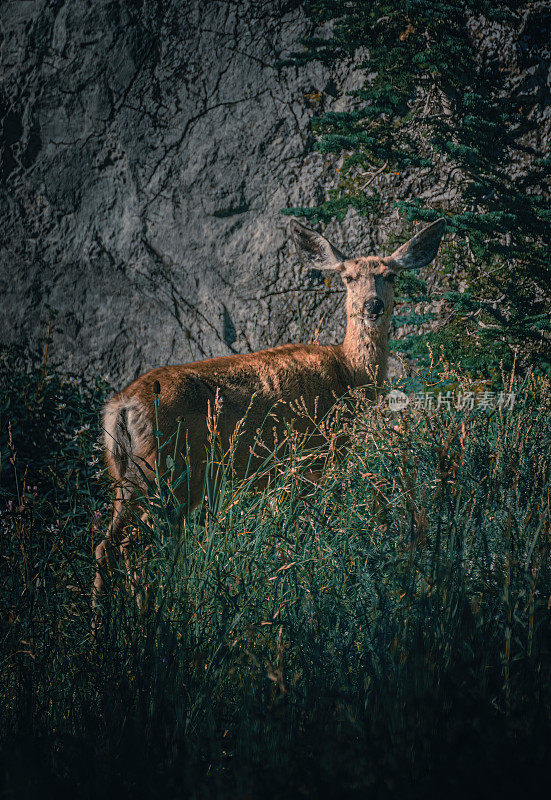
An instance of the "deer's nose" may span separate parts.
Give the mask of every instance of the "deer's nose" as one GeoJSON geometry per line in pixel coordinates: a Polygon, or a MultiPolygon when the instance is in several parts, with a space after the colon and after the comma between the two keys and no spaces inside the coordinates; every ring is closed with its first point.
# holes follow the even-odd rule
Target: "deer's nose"
{"type": "Polygon", "coordinates": [[[384,310],[384,304],[379,298],[375,298],[375,299],[367,301],[364,306],[364,314],[371,316],[379,316],[384,310]]]}

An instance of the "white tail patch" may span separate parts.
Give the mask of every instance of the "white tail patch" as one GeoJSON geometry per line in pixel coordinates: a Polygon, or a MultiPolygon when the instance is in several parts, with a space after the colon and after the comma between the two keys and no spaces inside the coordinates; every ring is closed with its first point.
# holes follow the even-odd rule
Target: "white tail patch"
{"type": "Polygon", "coordinates": [[[119,481],[128,478],[139,479],[140,473],[136,466],[142,453],[146,453],[151,449],[153,438],[153,428],[143,405],[137,397],[127,398],[119,396],[109,401],[105,406],[103,422],[105,450],[114,469],[115,476],[119,481]]]}

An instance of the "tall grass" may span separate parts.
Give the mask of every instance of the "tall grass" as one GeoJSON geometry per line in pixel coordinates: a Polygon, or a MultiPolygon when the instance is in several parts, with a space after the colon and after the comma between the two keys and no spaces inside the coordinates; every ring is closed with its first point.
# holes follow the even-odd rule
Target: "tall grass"
{"type": "Polygon", "coordinates": [[[443,791],[453,795],[486,791],[502,792],[522,779],[525,789],[549,756],[551,685],[550,597],[550,431],[548,386],[528,382],[519,388],[515,409],[465,412],[374,409],[357,397],[351,438],[343,460],[328,457],[321,482],[310,481],[310,456],[292,442],[284,460],[275,456],[266,489],[249,492],[219,460],[213,437],[206,508],[180,523],[171,490],[177,474],[158,475],[148,502],[153,524],[140,526],[134,556],[137,581],[148,587],[148,611],[138,608],[122,567],[111,574],[102,605],[102,626],[92,637],[90,590],[93,573],[93,548],[107,522],[106,493],[96,462],[96,414],[106,387],[91,389],[37,372],[18,372],[10,360],[2,373],[2,466],[1,596],[2,641],[0,722],[7,794],[28,797],[46,786],[58,794],[185,797],[394,796],[421,797],[443,791]],[[28,439],[35,426],[40,440],[31,447],[28,439]]]}

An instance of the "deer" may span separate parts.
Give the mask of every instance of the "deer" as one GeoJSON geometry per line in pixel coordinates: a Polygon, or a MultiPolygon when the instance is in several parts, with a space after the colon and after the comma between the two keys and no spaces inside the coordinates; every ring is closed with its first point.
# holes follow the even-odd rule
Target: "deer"
{"type": "Polygon", "coordinates": [[[228,449],[234,435],[239,434],[232,465],[236,478],[245,478],[251,471],[251,458],[261,430],[264,449],[269,451],[284,434],[284,426],[290,422],[316,438],[315,420],[328,414],[337,401],[353,389],[363,387],[371,399],[377,398],[387,378],[389,333],[394,303],[393,281],[402,271],[423,268],[435,259],[446,225],[443,217],[429,225],[388,256],[367,256],[348,258],[322,235],[293,219],[290,223],[291,236],[301,261],[310,269],[338,273],[346,289],[346,333],[342,345],[289,344],[245,354],[235,354],[178,365],[159,367],[146,372],[107,402],[103,414],[104,452],[115,493],[111,523],[102,541],[95,548],[96,574],[94,585],[95,602],[103,592],[105,571],[119,553],[125,554],[130,538],[125,532],[140,515],[140,498],[147,490],[147,473],[153,474],[153,468],[166,469],[166,454],[158,441],[174,439],[177,430],[185,444],[175,456],[180,469],[189,468],[188,480],[181,482],[176,493],[189,512],[202,503],[212,409],[217,404],[217,433],[222,449],[228,449]],[[309,413],[298,415],[297,402],[309,413]]]}

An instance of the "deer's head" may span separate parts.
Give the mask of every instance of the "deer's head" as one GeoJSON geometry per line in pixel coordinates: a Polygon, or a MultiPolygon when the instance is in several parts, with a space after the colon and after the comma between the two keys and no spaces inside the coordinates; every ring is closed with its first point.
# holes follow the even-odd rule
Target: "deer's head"
{"type": "Polygon", "coordinates": [[[446,223],[443,218],[429,225],[390,255],[385,257],[369,256],[349,259],[324,237],[295,220],[291,220],[291,233],[299,255],[309,267],[314,269],[335,271],[339,273],[346,287],[347,293],[347,317],[349,324],[359,323],[363,328],[372,329],[377,328],[390,319],[393,310],[394,298],[393,281],[402,270],[417,269],[428,265],[436,256],[446,223]]]}

